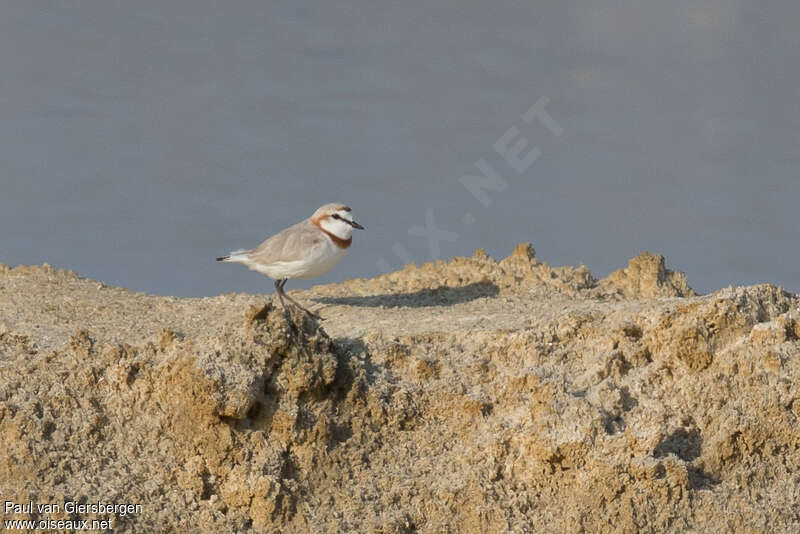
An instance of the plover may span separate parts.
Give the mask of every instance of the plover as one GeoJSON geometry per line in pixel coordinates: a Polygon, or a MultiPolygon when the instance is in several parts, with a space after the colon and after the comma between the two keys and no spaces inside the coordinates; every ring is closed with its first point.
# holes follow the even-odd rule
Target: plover
{"type": "Polygon", "coordinates": [[[266,240],[254,249],[233,251],[229,255],[217,258],[217,261],[241,263],[251,269],[275,279],[274,285],[282,307],[286,309],[284,297],[309,316],[320,319],[318,315],[306,309],[284,292],[283,287],[289,279],[308,279],[320,276],[331,270],[344,256],[352,243],[352,234],[354,229],[365,229],[353,219],[350,207],[337,203],[330,203],[322,206],[309,218],[281,231],[266,240]]]}

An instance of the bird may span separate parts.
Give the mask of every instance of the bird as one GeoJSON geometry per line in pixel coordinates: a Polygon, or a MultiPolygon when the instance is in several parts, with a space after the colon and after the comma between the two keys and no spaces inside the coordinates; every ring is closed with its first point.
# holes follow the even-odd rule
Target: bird
{"type": "Polygon", "coordinates": [[[275,289],[284,312],[288,311],[284,298],[312,318],[321,320],[321,317],[305,308],[284,292],[284,286],[289,279],[309,279],[321,276],[329,271],[339,263],[351,246],[353,230],[365,228],[355,221],[350,207],[340,203],[329,203],[320,207],[308,218],[273,235],[254,248],[234,251],[225,256],[216,258],[218,262],[240,263],[255,271],[266,275],[273,279],[275,289]]]}

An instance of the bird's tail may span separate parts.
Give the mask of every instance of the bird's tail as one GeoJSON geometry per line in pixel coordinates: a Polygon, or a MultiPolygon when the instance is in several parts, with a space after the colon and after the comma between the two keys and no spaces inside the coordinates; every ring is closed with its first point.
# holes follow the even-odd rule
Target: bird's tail
{"type": "Polygon", "coordinates": [[[233,251],[228,255],[216,258],[216,261],[229,262],[243,262],[247,260],[247,254],[251,251],[243,249],[241,250],[233,251]]]}

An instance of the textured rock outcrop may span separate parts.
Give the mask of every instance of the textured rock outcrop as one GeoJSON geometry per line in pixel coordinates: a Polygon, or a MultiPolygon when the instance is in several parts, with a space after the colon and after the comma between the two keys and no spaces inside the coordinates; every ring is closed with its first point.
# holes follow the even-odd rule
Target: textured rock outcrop
{"type": "Polygon", "coordinates": [[[642,252],[636,257],[631,259],[627,267],[613,272],[598,285],[597,294],[616,295],[626,298],[649,297],[683,297],[696,296],[695,291],[689,285],[684,273],[667,269],[665,263],[665,258],[660,255],[655,255],[648,252],[642,252]]]}
{"type": "MultiPolygon", "coordinates": [[[[643,253],[623,269],[598,282],[585,267],[548,267],[525,243],[499,263],[479,251],[472,257],[411,267],[371,280],[354,280],[295,293],[327,318],[321,325],[294,313],[290,322],[259,295],[227,295],[205,299],[177,299],[132,293],[47,267],[0,268],[0,473],[0,493],[14,502],[96,501],[143,504],[142,514],[112,515],[115,531],[290,532],[796,532],[800,523],[800,491],[796,482],[800,458],[800,302],[796,296],[769,285],[727,289],[696,297],[682,274],[667,270],[662,257],[643,253]]],[[[69,518],[33,513],[2,518],[69,518]]],[[[78,514],[85,519],[109,514],[78,514]]]]}

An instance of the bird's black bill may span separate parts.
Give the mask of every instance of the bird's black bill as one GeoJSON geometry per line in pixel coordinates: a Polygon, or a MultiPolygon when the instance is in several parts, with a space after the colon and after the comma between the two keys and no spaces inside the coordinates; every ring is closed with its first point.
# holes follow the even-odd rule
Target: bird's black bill
{"type": "MultiPolygon", "coordinates": [[[[356,222],[352,220],[350,220],[341,216],[337,213],[335,213],[330,216],[334,219],[342,221],[348,224],[357,229],[364,229],[364,227],[356,222]]],[[[349,207],[346,211],[350,211],[349,207]]]]}

